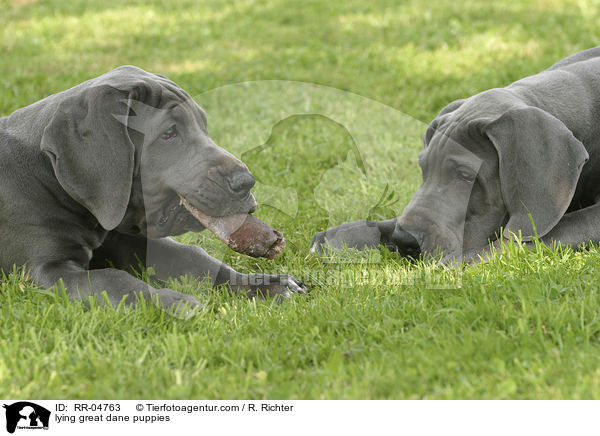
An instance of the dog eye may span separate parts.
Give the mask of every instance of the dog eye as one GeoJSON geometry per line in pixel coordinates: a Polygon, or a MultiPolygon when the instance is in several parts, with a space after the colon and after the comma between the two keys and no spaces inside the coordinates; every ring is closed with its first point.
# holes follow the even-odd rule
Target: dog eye
{"type": "Polygon", "coordinates": [[[161,135],[161,139],[166,140],[172,139],[173,138],[177,136],[177,134],[176,125],[173,125],[166,131],[161,135]]]}
{"type": "Polygon", "coordinates": [[[459,176],[461,180],[471,183],[475,181],[476,175],[469,171],[464,170],[462,169],[458,169],[457,171],[459,176]]]}

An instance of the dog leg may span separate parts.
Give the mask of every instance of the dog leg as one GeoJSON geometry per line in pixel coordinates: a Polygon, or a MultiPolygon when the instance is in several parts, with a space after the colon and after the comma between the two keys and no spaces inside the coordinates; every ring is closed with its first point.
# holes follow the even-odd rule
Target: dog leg
{"type": "Polygon", "coordinates": [[[91,296],[98,296],[97,301],[101,304],[105,303],[101,295],[105,290],[111,305],[115,307],[126,297],[126,305],[135,306],[138,298],[144,298],[160,304],[162,308],[180,315],[184,315],[194,307],[201,307],[201,305],[194,297],[168,289],[156,289],[124,271],[110,268],[89,271],[71,262],[61,262],[36,267],[32,269],[34,281],[39,285],[46,288],[53,286],[62,280],[69,296],[72,300],[81,301],[91,296]]]}
{"type": "Polygon", "coordinates": [[[138,236],[132,236],[111,232],[107,237],[102,247],[95,251],[90,267],[94,268],[106,266],[106,259],[117,268],[125,270],[137,269],[140,262],[147,267],[153,267],[159,280],[166,280],[186,275],[201,279],[209,278],[215,286],[226,284],[236,293],[244,293],[250,297],[259,296],[279,297],[287,298],[296,293],[305,293],[306,290],[299,281],[289,275],[249,274],[239,273],[229,266],[211,256],[198,246],[181,244],[169,238],[149,239],[138,236]]]}
{"type": "MultiPolygon", "coordinates": [[[[590,243],[596,243],[600,242],[600,204],[594,204],[594,205],[565,214],[557,224],[546,234],[539,240],[546,245],[550,246],[555,243],[559,243],[563,246],[569,246],[576,250],[583,245],[590,243]]],[[[478,250],[472,250],[464,253],[463,262],[471,263],[475,263],[482,260],[486,261],[490,260],[495,252],[497,253],[501,251],[501,246],[500,241],[494,241],[492,244],[478,250]]],[[[532,247],[533,242],[523,242],[528,247],[532,247]]],[[[510,239],[506,243],[514,243],[514,240],[510,239]]]]}
{"type": "Polygon", "coordinates": [[[381,221],[367,221],[363,220],[342,224],[336,227],[317,233],[313,238],[311,246],[311,252],[315,252],[321,254],[326,247],[341,249],[345,247],[359,249],[374,249],[383,246],[389,250],[395,252],[404,257],[410,257],[414,259],[418,259],[420,255],[420,249],[418,241],[409,233],[402,229],[397,223],[397,218],[381,221]]]}
{"type": "Polygon", "coordinates": [[[565,214],[554,228],[541,238],[543,242],[549,245],[555,242],[570,246],[576,249],[583,244],[600,242],[600,202],[591,206],[565,214]]]}

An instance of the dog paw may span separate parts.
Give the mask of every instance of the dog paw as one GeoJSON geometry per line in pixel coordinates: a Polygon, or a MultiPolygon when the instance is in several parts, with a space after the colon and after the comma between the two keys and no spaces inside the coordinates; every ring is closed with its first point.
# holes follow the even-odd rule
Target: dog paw
{"type": "Polygon", "coordinates": [[[326,235],[326,231],[322,231],[315,234],[312,240],[310,249],[310,253],[314,253],[318,255],[319,255],[323,254],[324,248],[327,244],[326,235]]]}
{"type": "Polygon", "coordinates": [[[310,252],[322,255],[326,250],[331,248],[339,250],[346,248],[352,248],[360,250],[371,249],[377,249],[382,242],[382,234],[379,227],[382,223],[375,221],[361,220],[343,224],[315,234],[312,241],[310,252]]]}
{"type": "Polygon", "coordinates": [[[190,295],[177,292],[167,288],[158,290],[151,295],[156,300],[160,308],[166,311],[170,314],[180,318],[187,319],[192,317],[205,308],[197,299],[190,295]]]}
{"type": "Polygon", "coordinates": [[[243,285],[237,289],[245,293],[249,298],[256,297],[262,298],[269,297],[274,297],[280,299],[288,299],[295,294],[303,294],[308,293],[308,289],[298,279],[286,274],[279,275],[259,274],[250,274],[243,277],[243,285]]]}

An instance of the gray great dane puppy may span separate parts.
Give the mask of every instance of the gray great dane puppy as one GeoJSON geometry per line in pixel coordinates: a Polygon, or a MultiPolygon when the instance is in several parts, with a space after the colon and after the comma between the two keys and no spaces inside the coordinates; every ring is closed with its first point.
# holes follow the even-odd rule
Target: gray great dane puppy
{"type": "Polygon", "coordinates": [[[80,299],[106,291],[111,304],[116,305],[128,294],[127,302],[135,305],[136,295],[158,300],[167,309],[183,303],[198,306],[194,297],[166,289],[156,289],[125,271],[140,264],[154,266],[158,280],[187,274],[201,278],[209,277],[215,284],[229,284],[234,291],[244,291],[249,295],[287,296],[305,290],[296,280],[286,275],[244,275],[208,255],[200,247],[179,244],[166,236],[205,229],[180,203],[178,195],[182,195],[199,210],[216,217],[255,211],[256,203],[250,192],[254,179],[244,164],[214,144],[206,132],[206,114],[182,89],[164,77],[129,66],[119,68],[60,93],[48,97],[0,119],[0,268],[7,272],[14,265],[28,267],[36,284],[49,288],[62,279],[71,298],[80,299]]]}
{"type": "Polygon", "coordinates": [[[341,225],[315,235],[312,250],[320,251],[326,243],[334,247],[348,246],[357,248],[385,246],[404,256],[416,257],[438,253],[444,255],[443,260],[475,260],[489,248],[489,243],[498,240],[501,227],[504,236],[521,233],[524,241],[530,241],[535,233],[545,243],[557,242],[574,247],[590,242],[600,242],[600,46],[572,55],[538,74],[515,82],[505,88],[491,89],[466,99],[454,101],[444,108],[428,127],[423,137],[424,149],[418,157],[424,181],[399,218],[378,222],[358,221],[341,225]]]}

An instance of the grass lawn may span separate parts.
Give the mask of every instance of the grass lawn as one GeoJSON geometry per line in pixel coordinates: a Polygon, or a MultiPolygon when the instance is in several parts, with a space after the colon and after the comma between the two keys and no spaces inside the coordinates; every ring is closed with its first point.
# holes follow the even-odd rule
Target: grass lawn
{"type": "Polygon", "coordinates": [[[162,1],[0,0],[0,116],[126,63],[169,76],[192,95],[208,112],[210,134],[218,144],[245,160],[257,178],[256,197],[262,204],[256,215],[280,229],[289,241],[284,255],[272,262],[236,255],[209,234],[186,234],[179,239],[197,244],[242,271],[289,272],[312,284],[312,293],[278,305],[271,301],[248,301],[190,279],[170,283],[171,288],[196,295],[208,309],[193,320],[176,319],[153,307],[117,310],[71,303],[61,294],[39,289],[19,270],[4,272],[0,285],[0,398],[172,398],[332,399],[477,398],[600,398],[600,248],[577,252],[539,247],[529,251],[513,247],[488,263],[451,271],[429,262],[411,264],[388,253],[339,253],[327,262],[307,255],[313,233],[349,220],[398,216],[420,183],[417,155],[425,126],[447,103],[534,73],[572,53],[599,44],[599,1],[526,0],[508,1],[343,1],[162,1]]]}

